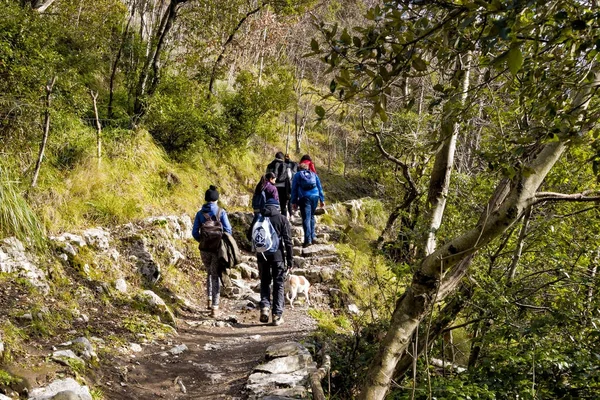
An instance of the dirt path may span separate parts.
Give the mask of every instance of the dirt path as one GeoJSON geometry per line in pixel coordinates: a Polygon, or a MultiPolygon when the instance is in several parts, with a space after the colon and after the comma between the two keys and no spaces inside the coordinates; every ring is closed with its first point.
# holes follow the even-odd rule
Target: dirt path
{"type": "Polygon", "coordinates": [[[245,399],[244,388],[248,377],[252,371],[264,358],[267,347],[273,344],[293,340],[301,340],[309,335],[315,328],[315,321],[307,315],[305,306],[296,306],[293,311],[287,305],[284,314],[285,323],[278,327],[258,323],[258,311],[242,311],[229,309],[231,302],[223,298],[222,303],[223,310],[222,317],[216,320],[209,318],[206,312],[190,314],[178,320],[178,335],[167,341],[145,346],[142,352],[116,358],[103,368],[104,373],[97,383],[102,389],[106,398],[119,400],[124,399],[245,399]],[[168,353],[171,348],[184,343],[188,349],[177,355],[168,353]],[[186,394],[182,387],[176,381],[182,381],[186,394]]]}

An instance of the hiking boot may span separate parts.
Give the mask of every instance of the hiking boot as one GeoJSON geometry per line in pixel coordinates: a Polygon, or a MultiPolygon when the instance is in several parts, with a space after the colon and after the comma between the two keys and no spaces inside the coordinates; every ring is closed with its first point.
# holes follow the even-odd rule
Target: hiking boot
{"type": "Polygon", "coordinates": [[[217,306],[212,306],[210,316],[214,318],[215,318],[219,316],[219,307],[217,306]]]}
{"type": "Polygon", "coordinates": [[[260,319],[259,317],[260,322],[264,323],[268,323],[269,319],[269,308],[262,308],[260,312],[260,319]]]}
{"type": "Polygon", "coordinates": [[[302,246],[302,248],[306,248],[311,246],[313,244],[309,242],[310,243],[304,243],[302,246]]]}
{"type": "Polygon", "coordinates": [[[279,326],[283,324],[284,322],[283,316],[273,315],[273,319],[272,324],[274,326],[279,326]]]}

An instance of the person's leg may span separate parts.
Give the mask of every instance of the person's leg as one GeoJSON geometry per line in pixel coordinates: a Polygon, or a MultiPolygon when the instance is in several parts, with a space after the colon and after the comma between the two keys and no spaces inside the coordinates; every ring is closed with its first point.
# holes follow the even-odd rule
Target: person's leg
{"type": "Polygon", "coordinates": [[[260,308],[271,308],[271,302],[270,300],[271,296],[271,283],[272,279],[270,266],[264,259],[260,260],[263,256],[259,254],[257,257],[259,259],[258,264],[259,269],[261,272],[260,278],[261,284],[260,294],[261,294],[260,308]]]}
{"type": "Polygon", "coordinates": [[[287,217],[287,189],[284,187],[277,187],[277,191],[278,193],[280,206],[281,214],[287,217]]]}
{"type": "Polygon", "coordinates": [[[219,264],[218,259],[218,253],[210,253],[211,259],[211,268],[212,301],[212,305],[213,309],[219,306],[220,300],[220,282],[218,268],[219,264]]]}
{"type": "Polygon", "coordinates": [[[316,223],[316,210],[318,206],[319,198],[318,196],[311,196],[310,200],[311,212],[311,242],[314,242],[316,238],[316,229],[315,231],[316,223]]]}
{"type": "Polygon", "coordinates": [[[202,251],[199,253],[201,254],[201,258],[207,274],[206,284],[207,298],[207,307],[211,309],[212,303],[212,290],[210,270],[210,266],[211,260],[210,253],[209,253],[202,251]]]}
{"type": "Polygon", "coordinates": [[[286,272],[285,264],[282,260],[278,262],[273,262],[271,265],[272,274],[273,278],[273,302],[272,315],[282,316],[284,309],[284,288],[285,270],[286,272]]]}
{"type": "Polygon", "coordinates": [[[303,245],[309,245],[312,241],[312,237],[310,232],[311,226],[310,220],[311,216],[310,210],[311,210],[310,202],[308,197],[304,197],[299,200],[299,205],[302,217],[302,223],[304,234],[304,238],[303,245]]]}

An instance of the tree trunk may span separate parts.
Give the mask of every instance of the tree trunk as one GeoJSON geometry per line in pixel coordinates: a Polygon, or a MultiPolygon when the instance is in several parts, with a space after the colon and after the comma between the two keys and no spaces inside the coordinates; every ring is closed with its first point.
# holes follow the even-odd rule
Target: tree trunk
{"type": "Polygon", "coordinates": [[[512,259],[507,281],[507,285],[511,285],[514,279],[519,261],[521,257],[523,246],[532,212],[531,207],[527,209],[523,218],[523,221],[516,248],[512,259]]]}
{"type": "Polygon", "coordinates": [[[120,60],[127,36],[129,32],[130,25],[135,13],[135,7],[132,7],[131,13],[126,25],[119,48],[112,66],[110,79],[109,82],[109,99],[107,109],[107,117],[109,120],[113,118],[113,109],[114,87],[114,83],[116,75],[117,68],[120,60]]]}
{"type": "Polygon", "coordinates": [[[36,187],[46,147],[49,134],[50,124],[50,118],[51,96],[54,84],[55,84],[57,78],[55,75],[48,83],[45,88],[46,92],[44,120],[43,135],[37,160],[32,181],[31,187],[36,187]]]}
{"type": "Polygon", "coordinates": [[[145,102],[144,97],[148,94],[152,94],[155,90],[159,82],[159,63],[161,54],[168,34],[172,28],[177,15],[177,11],[180,4],[184,3],[189,0],[171,0],[168,7],[161,20],[159,28],[151,41],[156,44],[150,44],[150,48],[154,47],[146,59],[142,68],[136,89],[136,93],[134,107],[134,120],[138,120],[145,114],[145,102]],[[150,73],[152,67],[153,75],[150,87],[146,89],[147,83],[150,73]]]}
{"type": "Polygon", "coordinates": [[[254,9],[248,12],[243,16],[229,36],[225,43],[221,47],[221,51],[214,64],[212,68],[209,84],[208,98],[209,100],[214,93],[214,82],[216,78],[216,73],[217,69],[223,58],[228,46],[233,40],[235,35],[239,30],[245,21],[252,15],[260,11],[264,6],[263,2],[254,9]]]}
{"type": "MultiPolygon", "coordinates": [[[[431,254],[425,257],[415,273],[411,284],[397,301],[388,332],[382,342],[377,354],[372,361],[364,384],[358,399],[369,400],[384,399],[387,392],[398,361],[406,350],[416,329],[436,301],[438,290],[445,275],[454,276],[456,266],[460,267],[462,261],[508,229],[533,202],[535,193],[550,170],[567,148],[564,142],[552,142],[544,145],[541,150],[532,160],[527,167],[532,173],[527,176],[521,175],[515,180],[505,200],[498,208],[485,216],[484,221],[457,238],[451,240],[431,254]]],[[[449,289],[448,294],[453,292],[449,289]]]]}
{"type": "Polygon", "coordinates": [[[32,8],[40,14],[45,12],[55,1],[56,0],[44,0],[46,1],[40,0],[36,0],[32,1],[32,8]]]}
{"type": "Polygon", "coordinates": [[[267,33],[267,27],[265,26],[263,34],[263,38],[262,47],[260,54],[260,63],[258,80],[258,84],[261,85],[262,83],[262,76],[264,64],[264,49],[266,41],[267,33]]]}
{"type": "MultiPolygon", "coordinates": [[[[453,167],[457,141],[459,130],[459,124],[455,117],[445,117],[441,127],[442,134],[447,136],[440,151],[436,156],[434,166],[431,175],[428,198],[428,203],[430,207],[428,219],[429,223],[425,248],[425,254],[428,255],[434,252],[436,248],[436,232],[440,227],[444,212],[449,188],[451,175],[453,167]]],[[[460,106],[464,105],[467,97],[470,80],[471,58],[471,52],[468,52],[465,56],[464,66],[461,61],[458,69],[464,71],[463,81],[461,87],[460,106]]]]}
{"type": "Polygon", "coordinates": [[[96,146],[97,163],[99,169],[101,165],[102,149],[102,144],[101,139],[102,127],[100,122],[99,117],[97,106],[97,101],[98,93],[94,92],[95,91],[90,90],[90,94],[92,98],[95,117],[96,127],[97,132],[96,137],[96,141],[97,147],[96,146]]]}
{"type": "Polygon", "coordinates": [[[422,325],[418,330],[419,334],[417,336],[415,349],[412,353],[406,352],[403,354],[396,367],[395,376],[397,377],[396,382],[399,382],[412,366],[414,361],[418,358],[427,347],[428,343],[433,343],[456,318],[466,305],[467,301],[471,299],[473,292],[472,286],[463,282],[457,292],[453,297],[451,301],[446,304],[428,330],[429,334],[427,336],[427,329],[422,325]]]}

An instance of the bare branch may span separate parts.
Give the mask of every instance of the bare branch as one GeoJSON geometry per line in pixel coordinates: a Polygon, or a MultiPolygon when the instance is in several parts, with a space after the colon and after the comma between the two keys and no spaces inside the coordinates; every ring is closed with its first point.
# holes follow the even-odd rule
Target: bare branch
{"type": "Polygon", "coordinates": [[[571,194],[567,194],[552,192],[542,192],[536,193],[533,199],[531,204],[536,204],[547,201],[559,201],[582,202],[589,202],[600,201],[600,196],[598,191],[593,191],[585,191],[581,193],[571,194]]]}

